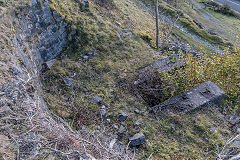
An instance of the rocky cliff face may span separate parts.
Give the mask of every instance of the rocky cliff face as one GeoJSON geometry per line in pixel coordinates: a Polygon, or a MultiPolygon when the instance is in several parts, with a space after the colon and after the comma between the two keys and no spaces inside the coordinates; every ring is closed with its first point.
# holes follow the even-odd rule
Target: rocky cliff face
{"type": "MultiPolygon", "coordinates": [[[[98,158],[104,158],[104,156],[112,152],[103,148],[104,144],[94,144],[96,134],[92,134],[93,138],[89,137],[87,139],[82,136],[89,134],[87,130],[77,131],[72,131],[68,124],[61,119],[53,114],[47,107],[42,97],[41,83],[39,79],[43,63],[48,61],[54,58],[61,53],[63,49],[71,39],[76,31],[71,31],[70,27],[56,11],[52,11],[49,6],[49,2],[45,0],[41,1],[31,0],[29,5],[16,10],[12,14],[12,11],[4,13],[0,17],[0,43],[1,41],[0,50],[0,79],[0,122],[1,126],[0,133],[0,144],[7,144],[0,146],[0,158],[13,159],[55,158],[60,159],[64,158],[73,159],[95,159],[87,153],[92,154],[97,149],[102,150],[98,158]],[[89,149],[84,148],[89,146],[89,149]]],[[[119,156],[120,155],[116,152],[112,154],[119,156]]]]}

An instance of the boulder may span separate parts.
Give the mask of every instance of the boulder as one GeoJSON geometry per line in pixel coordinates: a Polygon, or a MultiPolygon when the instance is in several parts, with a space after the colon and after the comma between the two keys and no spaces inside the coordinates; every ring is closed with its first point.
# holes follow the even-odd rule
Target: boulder
{"type": "Polygon", "coordinates": [[[135,123],[136,126],[140,126],[141,124],[141,122],[137,121],[135,123]]]}
{"type": "Polygon", "coordinates": [[[56,61],[56,59],[52,59],[52,60],[45,62],[48,69],[51,69],[53,65],[56,61]]]}
{"type": "Polygon", "coordinates": [[[237,128],[237,133],[239,133],[240,135],[240,128],[237,128]]]}
{"type": "Polygon", "coordinates": [[[134,113],[139,114],[140,112],[140,110],[139,109],[136,109],[135,108],[134,113]]]}
{"type": "Polygon", "coordinates": [[[71,86],[74,84],[74,80],[71,78],[64,78],[63,80],[66,85],[71,86]]]}
{"type": "Polygon", "coordinates": [[[161,59],[151,65],[153,69],[159,69],[164,72],[171,71],[173,69],[178,68],[184,66],[184,62],[178,55],[174,55],[174,56],[161,59]]]}
{"type": "Polygon", "coordinates": [[[99,113],[102,119],[106,114],[108,112],[106,111],[106,107],[103,105],[102,105],[99,111],[99,113]]]}
{"type": "Polygon", "coordinates": [[[151,108],[150,111],[151,112],[155,113],[162,110],[166,109],[174,111],[183,112],[187,112],[192,111],[198,108],[211,106],[214,105],[220,105],[225,95],[224,91],[211,81],[210,81],[203,83],[187,92],[174,97],[169,99],[162,103],[151,108]]]}
{"type": "Polygon", "coordinates": [[[12,68],[12,74],[18,76],[20,76],[22,74],[20,70],[22,70],[20,68],[14,65],[12,68]]]}
{"type": "Polygon", "coordinates": [[[170,123],[171,128],[174,130],[175,130],[176,125],[174,124],[176,123],[170,123]]]}
{"type": "Polygon", "coordinates": [[[37,1],[35,0],[30,0],[32,6],[33,5],[37,5],[37,1]]]}
{"type": "Polygon", "coordinates": [[[117,140],[115,137],[114,139],[112,139],[109,145],[109,149],[113,149],[114,144],[118,141],[117,140]]]}
{"type": "Polygon", "coordinates": [[[91,102],[97,104],[101,102],[102,100],[102,98],[98,96],[95,96],[92,100],[91,98],[91,102]]]}
{"type": "Polygon", "coordinates": [[[134,136],[129,138],[130,144],[130,146],[136,147],[137,146],[144,144],[146,140],[144,134],[141,132],[134,135],[134,136]]]}
{"type": "Polygon", "coordinates": [[[184,61],[177,55],[175,55],[170,58],[169,57],[165,58],[163,58],[155,62],[149,66],[139,69],[139,79],[133,83],[136,85],[140,85],[144,82],[148,81],[152,78],[150,74],[151,72],[159,69],[163,72],[167,72],[172,70],[176,68],[183,67],[184,65],[184,61]]]}
{"type": "Polygon", "coordinates": [[[126,128],[122,125],[121,125],[118,131],[119,134],[122,134],[126,132],[126,128]]]}
{"type": "Polygon", "coordinates": [[[127,119],[128,115],[125,113],[120,113],[118,116],[118,120],[121,122],[123,122],[127,119]]]}
{"type": "Polygon", "coordinates": [[[115,91],[113,89],[109,89],[109,93],[113,93],[115,91]]]}
{"type": "Polygon", "coordinates": [[[239,160],[240,158],[240,153],[230,158],[229,160],[239,160]]]}

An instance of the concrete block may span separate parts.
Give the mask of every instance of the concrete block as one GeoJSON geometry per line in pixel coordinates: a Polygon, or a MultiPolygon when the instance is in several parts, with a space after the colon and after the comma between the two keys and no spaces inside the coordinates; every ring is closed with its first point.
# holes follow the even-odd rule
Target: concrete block
{"type": "Polygon", "coordinates": [[[171,98],[160,104],[155,106],[150,109],[151,112],[156,113],[159,111],[167,109],[180,112],[187,112],[192,111],[198,108],[204,107],[208,107],[212,105],[220,105],[225,95],[224,91],[211,81],[210,81],[203,83],[187,92],[171,98]]]}

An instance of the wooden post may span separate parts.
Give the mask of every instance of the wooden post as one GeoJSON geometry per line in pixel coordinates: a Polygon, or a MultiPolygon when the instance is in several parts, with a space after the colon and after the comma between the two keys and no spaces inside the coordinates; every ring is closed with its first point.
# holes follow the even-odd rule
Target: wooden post
{"type": "Polygon", "coordinates": [[[158,5],[158,0],[156,0],[156,46],[158,50],[159,48],[159,18],[158,5]]]}

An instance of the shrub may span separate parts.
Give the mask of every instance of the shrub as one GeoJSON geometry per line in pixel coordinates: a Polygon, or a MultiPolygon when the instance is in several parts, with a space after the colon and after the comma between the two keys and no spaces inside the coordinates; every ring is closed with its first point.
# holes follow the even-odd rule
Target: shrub
{"type": "Polygon", "coordinates": [[[204,53],[204,49],[202,49],[202,53],[195,55],[189,54],[182,56],[185,62],[185,68],[180,68],[169,73],[165,73],[165,78],[175,85],[176,90],[175,93],[176,94],[186,91],[202,83],[210,80],[214,82],[222,88],[226,93],[227,97],[225,103],[228,108],[229,109],[234,111],[238,110],[240,102],[240,48],[234,47],[232,50],[226,49],[222,54],[216,53],[209,55],[204,53]]]}

